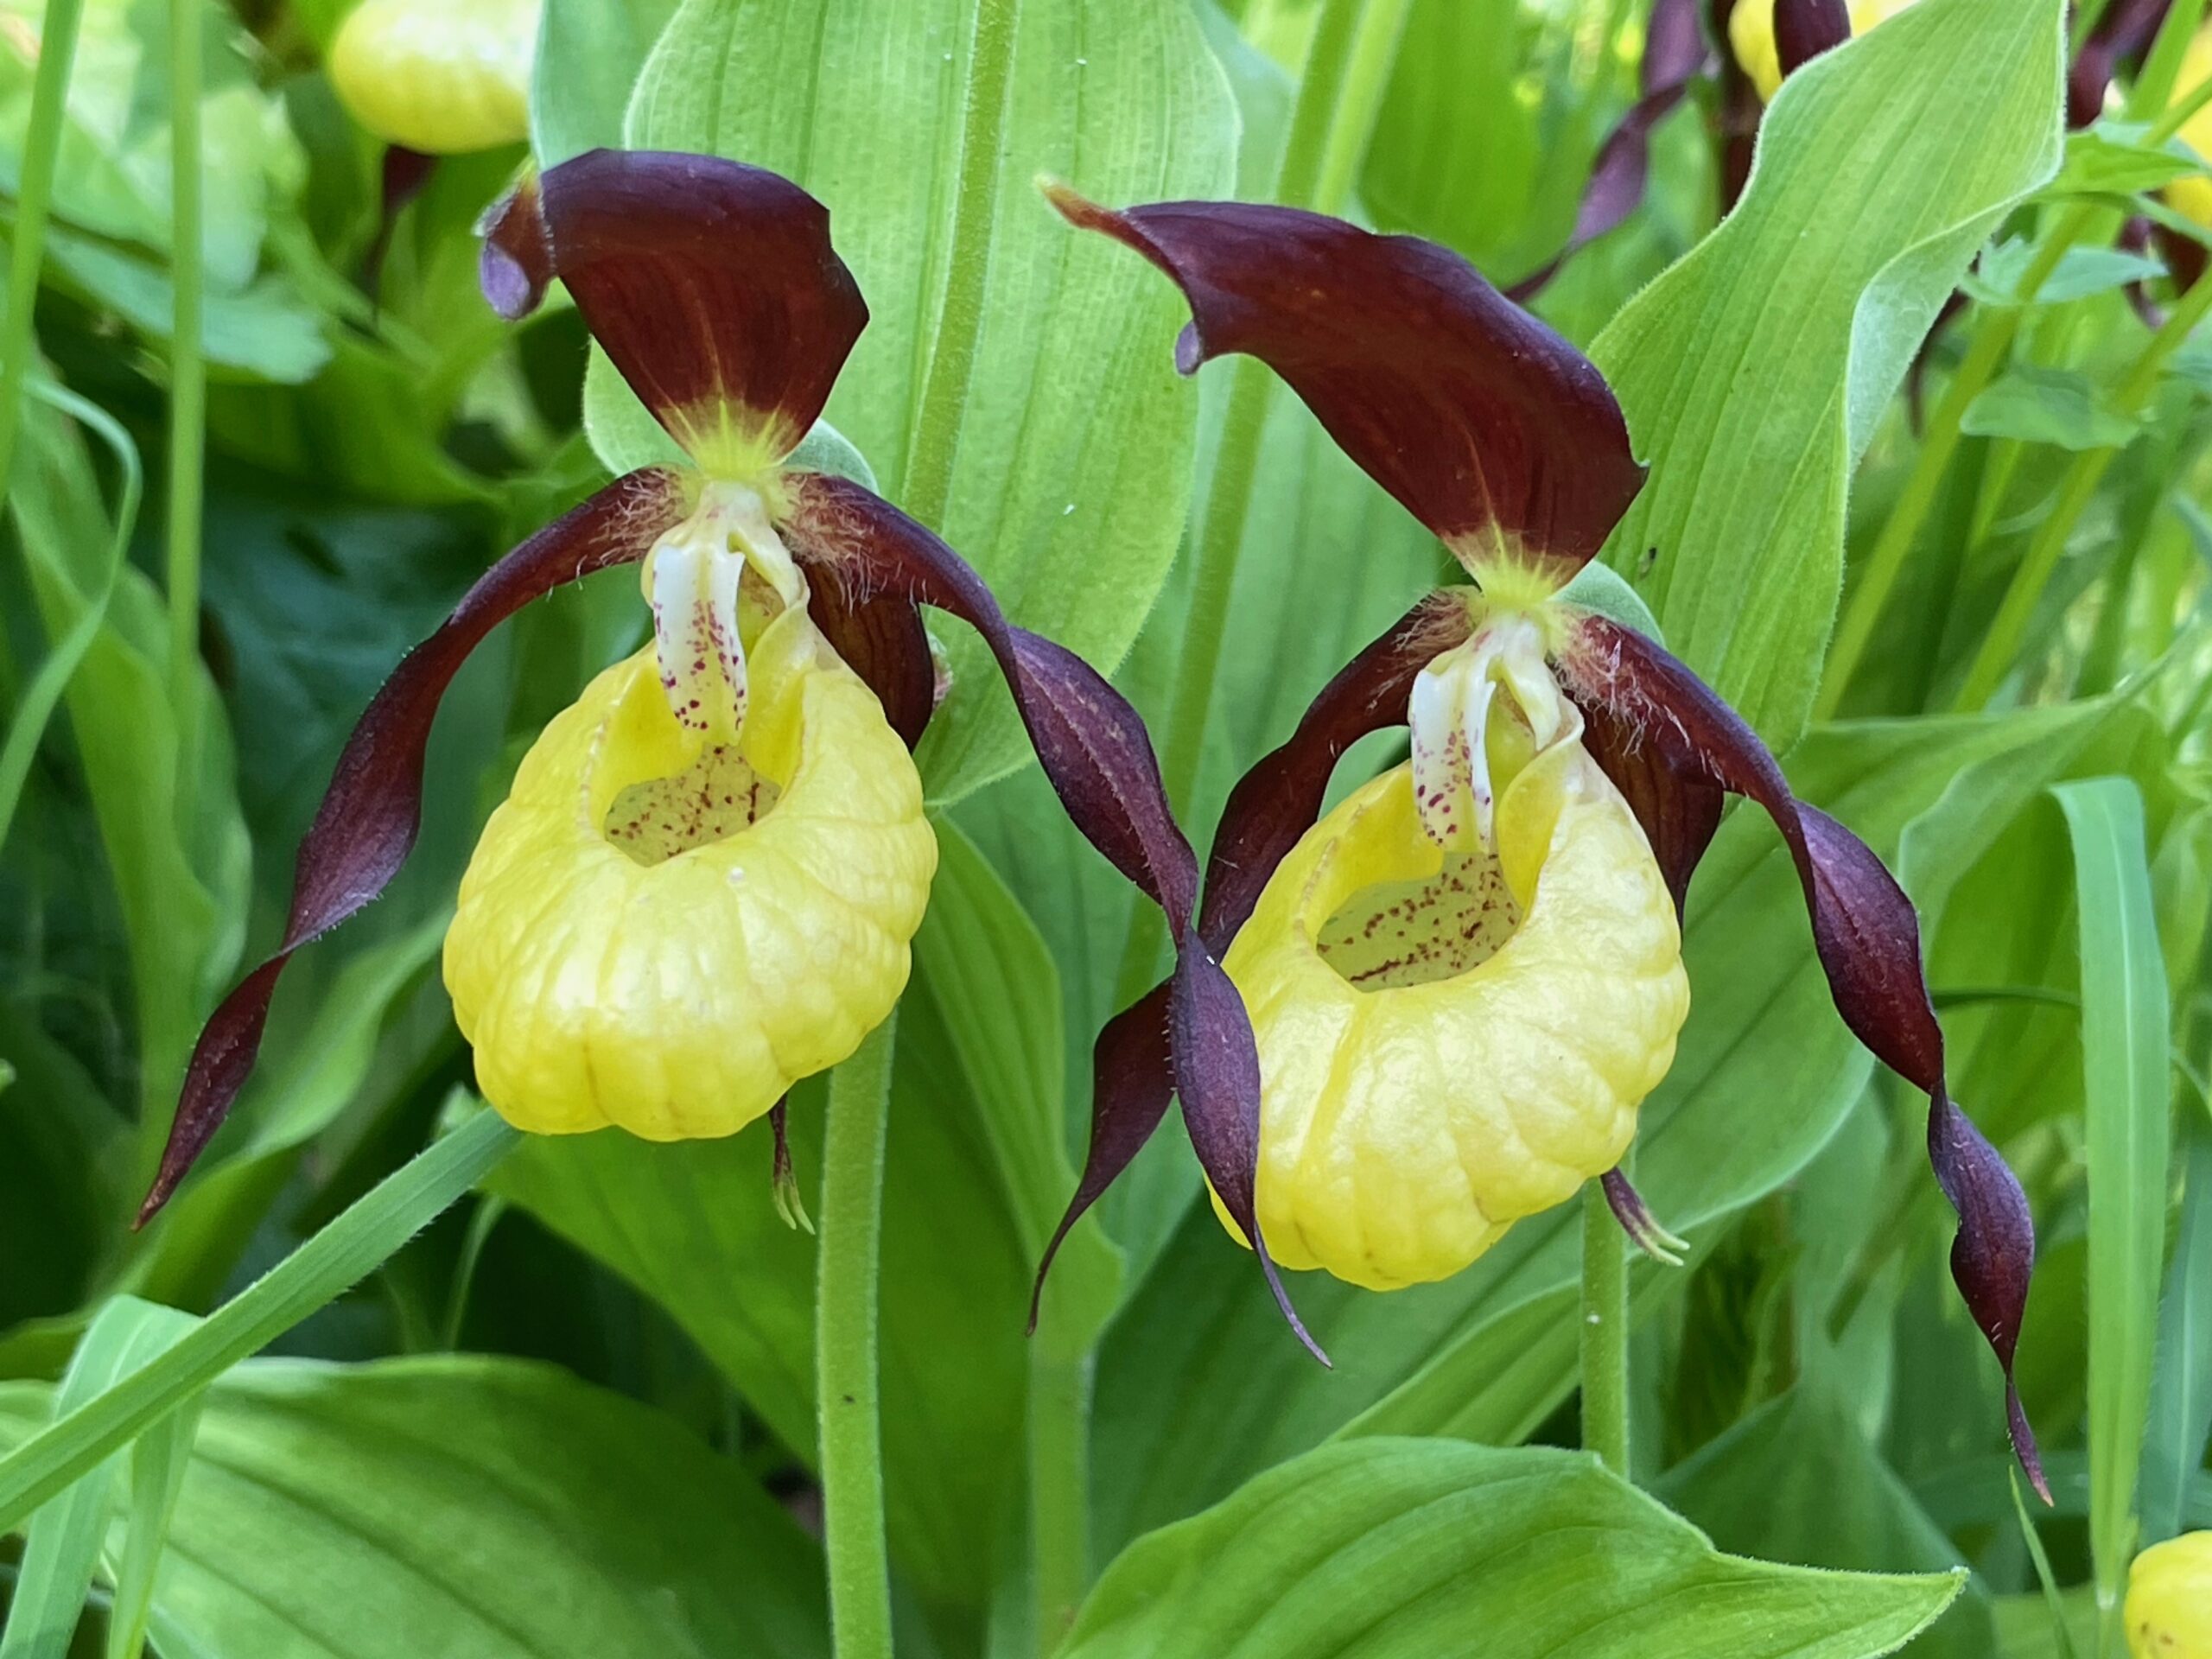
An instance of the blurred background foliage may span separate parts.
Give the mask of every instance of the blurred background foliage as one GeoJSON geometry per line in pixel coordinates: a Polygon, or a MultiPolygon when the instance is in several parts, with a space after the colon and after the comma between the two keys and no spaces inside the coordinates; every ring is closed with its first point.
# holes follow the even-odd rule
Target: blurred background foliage
{"type": "MultiPolygon", "coordinates": [[[[2147,143],[2123,91],[2061,149],[2056,0],[1929,0],[1805,73],[1763,132],[1758,175],[1717,233],[1722,106],[1711,77],[1656,131],[1649,191],[1535,305],[1618,385],[1654,480],[1606,556],[1779,748],[1796,787],[1864,835],[1921,906],[1955,1090],[2027,1179],[2043,1241],[2020,1382],[2042,1432],[2056,1507],[2025,1529],[2000,1436],[1999,1384],[1944,1268],[1951,1217],[1924,1174],[1920,1109],[1831,1012],[1793,876],[1764,823],[1737,817],[1699,872],[1686,946],[1697,1000],[1673,1075],[1644,1109],[1639,1181],[1694,1244],[1687,1270],[1638,1265],[1637,1477],[1722,1550],[1884,1573],[1970,1570],[1966,1590],[1911,1650],[2016,1656],[2094,1649],[2094,1586],[2139,1542],[2212,1524],[2212,346],[2154,336],[2133,305],[2186,297],[2156,255],[2077,245],[2032,298],[2020,276],[2085,205],[2105,239],[2194,157],[2147,143]],[[1993,329],[2005,351],[1931,464],[1929,432],[1993,329]],[[1825,655],[1840,609],[1866,639],[1844,671],[1825,655]]],[[[280,929],[292,851],[346,730],[405,647],[518,537],[632,461],[635,417],[556,304],[518,329],[475,294],[474,226],[526,146],[441,159],[379,260],[379,144],[348,117],[323,67],[346,0],[85,0],[0,553],[0,705],[20,725],[41,661],[79,626],[90,639],[0,821],[0,1446],[129,1344],[175,1339],[149,1305],[204,1313],[276,1262],[466,1109],[467,1056],[435,963],[452,893],[478,829],[539,725],[640,635],[623,572],[564,590],[508,626],[470,665],[430,750],[425,831],[382,903],[308,952],[287,979],[234,1122],[168,1214],[143,1234],[128,1224],[214,998],[280,929]],[[165,615],[173,16],[201,29],[207,435],[202,601],[186,660],[165,615]]],[[[153,1437],[140,1442],[107,1541],[82,1652],[141,1605],[159,1651],[207,1656],[827,1651],[810,1537],[814,1241],[777,1218],[764,1128],[719,1143],[651,1146],[611,1133],[529,1146],[357,1288],[208,1394],[164,1503],[153,1437]]],[[[1347,1444],[1575,1442],[1575,1217],[1542,1216],[1450,1283],[1378,1298],[1323,1279],[1294,1287],[1337,1362],[1317,1370],[1280,1329],[1249,1262],[1199,1203],[1188,1150],[1161,1136],[1065,1258],[1042,1331],[1024,1339],[1028,1277],[1072,1179],[1089,1105],[1089,1037],[1159,966],[1160,942],[1032,772],[969,640],[948,637],[958,690],[923,755],[945,858],[899,1025],[882,1283],[886,1479],[903,1651],[1036,1652],[1026,1583],[1037,1403],[1096,1365],[1088,1511],[1102,1569],[1132,1541],[1230,1499],[1129,1573],[1224,1548],[1252,1482],[1330,1478],[1347,1444]]],[[[1247,487],[1217,491],[1234,371],[1173,376],[1166,285],[1117,250],[1068,238],[1029,182],[1041,170],[1109,201],[1273,191],[1310,44],[1342,0],[1023,0],[996,198],[986,330],[942,523],[1021,619],[1065,637],[1117,676],[1159,732],[1172,734],[1200,542],[1235,561],[1203,746],[1166,755],[1185,820],[1202,842],[1230,782],[1287,733],[1332,668],[1440,577],[1439,548],[1284,393],[1271,396],[1247,487]]],[[[975,8],[963,0],[546,0],[532,131],[549,162],[599,143],[709,149],[787,169],[830,205],[876,319],[828,413],[897,499],[948,220],[975,8]]],[[[1315,201],[1448,244],[1498,283],[1523,276],[1565,242],[1599,146],[1637,90],[1646,0],[1397,0],[1315,201]]],[[[12,236],[44,7],[0,0],[0,235],[12,236]]],[[[791,1112],[802,1188],[817,1166],[821,1089],[791,1112]]],[[[1077,1651],[1149,1651],[1094,1608],[1077,1651]]]]}

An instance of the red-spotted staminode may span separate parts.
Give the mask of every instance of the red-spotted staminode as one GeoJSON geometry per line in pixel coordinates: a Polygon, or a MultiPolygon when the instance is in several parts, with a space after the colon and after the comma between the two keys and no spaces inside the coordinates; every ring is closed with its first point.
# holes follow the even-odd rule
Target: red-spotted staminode
{"type": "MultiPolygon", "coordinates": [[[[1185,372],[1227,353],[1255,355],[1287,381],[1347,454],[1453,551],[1472,582],[1427,595],[1329,683],[1287,741],[1250,769],[1231,794],[1211,849],[1198,930],[1243,995],[1256,1033],[1257,1074],[1182,1109],[1225,1221],[1261,1253],[1383,1289],[1459,1271],[1514,1223],[1599,1177],[1630,1235],[1656,1253],[1669,1243],[1615,1166],[1633,1136],[1637,1103],[1666,1071],[1686,1007],[1676,915],[1730,792],[1754,799],[1780,829],[1803,884],[1819,957],[1841,1017],[1877,1056],[1929,1096],[1929,1154],[1960,1219],[1951,1265],[1965,1300],[2005,1370],[2013,1444],[2040,1487],[2035,1446],[2009,1376],[2034,1254],[2030,1207],[2012,1172],[1949,1096],[1912,906],[1878,858],[1843,825],[1793,796],[1772,753],[1721,698],[1649,637],[1561,596],[1560,589],[1598,551],[1643,483],[1620,409],[1596,367],[1445,248],[1280,207],[1181,201],[1109,211],[1051,186],[1063,214],[1138,251],[1179,283],[1193,313],[1176,351],[1185,372]],[[1338,758],[1369,732],[1409,724],[1413,753],[1315,823],[1338,758]]],[[[1063,1230],[1111,1184],[1165,1115],[1173,1085],[1161,988],[1116,1018],[1098,1041],[1091,1147],[1063,1230]]]]}
{"type": "MultiPolygon", "coordinates": [[[[1193,931],[1197,863],[1169,812],[1147,736],[1134,711],[1077,655],[1007,620],[982,580],[933,533],[862,486],[793,461],[868,315],[817,200],[773,173],[697,155],[594,151],[531,181],[487,216],[482,287],[502,315],[523,316],[558,278],[619,372],[682,448],[690,465],[632,471],[505,556],[399,665],[363,715],[302,848],[282,945],[215,1010],[192,1057],[168,1144],[141,1221],[162,1205],[220,1124],[254,1063],[275,984],[291,953],[371,902],[397,871],[417,833],[425,744],[440,697],[490,629],[531,600],[594,571],[641,561],[653,638],[548,724],[477,845],[447,941],[444,974],[486,1099],[518,1128],[556,1134],[613,1123],[656,1140],[726,1135],[775,1109],[791,1084],[849,1056],[901,994],[937,853],[910,748],[933,713],[936,673],[917,603],[950,612],[983,636],[1009,684],[1036,751],[1075,823],[1166,912],[1186,963],[1177,981],[1194,1027],[1236,998],[1193,931]]],[[[1182,1087],[1204,1099],[1210,1077],[1178,1069],[1182,1087]]]]}

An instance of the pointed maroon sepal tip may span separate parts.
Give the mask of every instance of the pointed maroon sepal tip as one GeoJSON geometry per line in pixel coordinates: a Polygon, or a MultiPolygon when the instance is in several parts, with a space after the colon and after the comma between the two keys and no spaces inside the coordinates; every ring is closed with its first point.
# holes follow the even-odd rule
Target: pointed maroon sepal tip
{"type": "MultiPolygon", "coordinates": [[[[2032,1217],[2024,1190],[2000,1155],[1948,1096],[1942,1036],[1923,976],[1917,916],[1909,898],[1873,851],[1837,820],[1795,798],[1772,754],[1736,711],[1662,646],[1600,616],[1580,618],[1558,661],[1571,694],[1589,717],[1602,716],[1643,740],[1637,766],[1662,778],[1662,804],[1671,789],[1723,790],[1751,798],[1771,817],[1789,849],[1806,897],[1816,950],[1835,1006],[1848,1027],[1882,1062],[1929,1096],[1929,1152],[1934,1173],[1961,1221],[1951,1254],[1954,1281],[2012,1386],[2013,1357],[2035,1258],[2032,1217]]],[[[2043,1491],[2034,1441],[2016,1397],[2008,1402],[2008,1425],[2023,1465],[2043,1491]]],[[[1651,804],[1625,785],[1622,787],[1657,849],[1669,831],[1667,820],[1650,818],[1651,804]]],[[[1592,750],[1611,772],[1620,756],[1592,750]]]]}
{"type": "Polygon", "coordinates": [[[684,512],[684,486],[674,474],[656,467],[626,474],[510,552],[474,585],[440,628],[407,655],[372,699],[339,757],[334,779],[299,849],[289,913],[280,946],[218,1006],[194,1047],[158,1173],[135,1220],[142,1227],[161,1210],[220,1127],[253,1069],[277,979],[294,952],[358,912],[379,895],[404,863],[419,828],[424,753],[442,696],[469,655],[497,624],[530,601],[594,571],[640,559],[684,512]]]}
{"type": "Polygon", "coordinates": [[[1640,95],[1599,146],[1567,241],[1548,263],[1503,290],[1516,302],[1527,303],[1546,288],[1574,252],[1624,224],[1643,202],[1648,188],[1650,137],[1656,127],[1681,101],[1692,82],[1709,67],[1712,59],[1698,18],[1698,0],[1655,0],[1638,76],[1640,95]]]}
{"type": "Polygon", "coordinates": [[[1291,385],[1349,456],[1470,563],[1502,553],[1552,567],[1562,580],[1596,553],[1643,482],[1619,407],[1599,372],[1563,338],[1504,297],[1456,253],[1417,238],[1374,235],[1341,220],[1296,209],[1233,202],[1179,201],[1109,210],[1054,182],[1045,186],[1049,200],[1072,225],[1112,237],[1143,256],[1178,283],[1192,312],[1176,353],[1185,373],[1218,355],[1257,356],[1291,385]]]}
{"type": "Polygon", "coordinates": [[[795,183],[766,170],[715,157],[668,152],[599,150],[565,162],[526,181],[486,217],[479,276],[489,303],[510,320],[529,313],[556,276],[566,285],[593,335],[641,400],[695,459],[760,464],[785,455],[811,427],[868,315],[856,283],[830,244],[828,210],[795,183]]]}
{"type": "Polygon", "coordinates": [[[1785,79],[1814,59],[1848,41],[1852,36],[1851,16],[1846,0],[1776,0],[1772,23],[1779,69],[1785,79]]]}

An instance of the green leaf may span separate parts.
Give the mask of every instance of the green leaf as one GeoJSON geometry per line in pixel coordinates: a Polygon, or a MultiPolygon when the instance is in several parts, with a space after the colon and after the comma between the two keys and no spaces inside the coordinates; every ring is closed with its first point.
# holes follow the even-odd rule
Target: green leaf
{"type": "Polygon", "coordinates": [[[634,82],[654,43],[677,9],[677,0],[546,0],[540,22],[531,88],[530,110],[532,148],[539,167],[549,168],[592,149],[622,145],[624,117],[634,82]]]}
{"type": "Polygon", "coordinates": [[[385,1180],[260,1279],[150,1362],[16,1445],[0,1461],[0,1529],[11,1528],[234,1365],[338,1296],[397,1251],[512,1150],[520,1136],[486,1110],[443,1137],[385,1180]]]}
{"type": "Polygon", "coordinates": [[[2202,1112],[2183,1114],[2186,1154],[2185,1196],[2162,1298],[2156,1364],[2150,1393],[2149,1428],[2145,1441],[2140,1499],[2144,1545],[2156,1543],[2187,1529],[2186,1504],[2193,1486],[2206,1483],[2203,1470],[2209,1438],[2212,1438],[2212,1124],[2202,1112]]]}
{"type": "MultiPolygon", "coordinates": [[[[826,1659],[829,1650],[818,1549],[738,1465],[713,1455],[664,1415],[543,1365],[507,1359],[439,1357],[349,1367],[284,1359],[245,1364],[211,1390],[155,1592],[153,1630],[162,1652],[238,1659],[417,1659],[437,1653],[480,1659],[826,1659]]],[[[0,1388],[0,1435],[23,1428],[31,1393],[0,1388]]]]}
{"type": "Polygon", "coordinates": [[[2048,188],[2052,194],[2126,196],[2150,190],[2204,171],[2203,162],[2178,139],[2157,147],[2139,142],[2146,128],[2103,121],[2094,127],[2066,135],[2063,164],[2048,188]]]}
{"type": "MultiPolygon", "coordinates": [[[[1377,1296],[1318,1274],[1300,1275],[1292,1294],[1337,1365],[1323,1374],[1287,1335],[1246,1255],[1226,1241],[1211,1214],[1193,1211],[1109,1332],[1100,1362],[1096,1429],[1100,1535],[1119,1541],[1212,1503],[1256,1471],[1336,1434],[1446,1433],[1498,1444],[1527,1437],[1573,1389],[1577,1360],[1573,1303],[1580,1215],[1571,1205],[1520,1223],[1476,1266],[1447,1282],[1377,1296]]],[[[1670,1076],[1642,1107],[1637,1180],[1662,1220],[1709,1250],[1723,1216],[1788,1180],[1824,1144],[1862,1091],[1872,1064],[1836,1018],[1812,947],[1796,874],[1770,825],[1741,810],[1726,822],[1690,892],[1685,942],[1693,1003],[1670,1076]]],[[[1817,731],[1789,757],[1792,783],[1889,856],[1939,937],[1960,879],[2118,717],[2106,704],[1960,720],[1871,723],[1817,731]]],[[[1669,1295],[1681,1278],[1643,1268],[1634,1283],[1639,1298],[1669,1295]]],[[[1992,901],[2018,908],[2017,887],[1992,901]]]]}
{"type": "Polygon", "coordinates": [[[1626,580],[1607,565],[1594,561],[1580,569],[1558,594],[1559,600],[1606,618],[1663,645],[1663,636],[1648,605],[1626,580]]]}
{"type": "Polygon", "coordinates": [[[2059,304],[2165,276],[2165,265],[2156,258],[2116,247],[2069,246],[2029,302],[2018,298],[2019,284],[2039,250],[2028,238],[2006,238],[1993,244],[1982,253],[1975,269],[1961,283],[1961,289],[1980,303],[1997,306],[2059,304]]]}
{"type": "Polygon", "coordinates": [[[2131,779],[2105,778],[2062,785],[2054,790],[2073,841],[2080,922],[2087,1160],[2089,1193],[2088,1438],[2093,1491],[2089,1520],[2100,1603],[2113,1618],[2136,1541],[2135,1496],[2154,1357],[2166,1205],[2170,1135],[2167,984],[2151,890],[2141,792],[2131,779]]]}
{"type": "Polygon", "coordinates": [[[1579,1659],[1845,1659],[1889,1653],[1924,1627],[1956,1596],[1964,1575],[1892,1577],[1809,1571],[1720,1555],[1691,1527],[1582,1456],[1541,1447],[1510,1451],[1422,1440],[1380,1440],[1323,1449],[1265,1474],[1205,1515],[1139,1539],[1107,1571],[1083,1611],[1061,1659],[1129,1659],[1173,1652],[1228,1659],[1318,1659],[1356,1651],[1368,1659],[1420,1659],[1478,1650],[1489,1659],[1573,1654],[1579,1659]]]}
{"type": "MultiPolygon", "coordinates": [[[[110,1493],[121,1454],[92,1468],[37,1511],[29,1526],[23,1558],[0,1644],[0,1659],[64,1659],[96,1571],[107,1523],[110,1493]]],[[[89,1326],[53,1400],[57,1415],[73,1412],[168,1349],[199,1321],[174,1310],[123,1296],[107,1303],[89,1326]]],[[[181,1431],[188,1439],[197,1411],[188,1401],[165,1422],[151,1427],[130,1460],[157,1463],[181,1431]]],[[[160,1547],[159,1516],[153,1516],[152,1548],[160,1547]]]]}
{"type": "MultiPolygon", "coordinates": [[[[1184,308],[1171,288],[1123,249],[1069,231],[1035,194],[1040,172],[1113,203],[1224,194],[1234,175],[1235,117],[1226,81],[1185,0],[1028,0],[1020,8],[978,348],[942,531],[988,579],[1010,615],[1110,669],[1125,655],[1171,563],[1188,505],[1195,397],[1173,374],[1171,344],[1184,308]]],[[[832,206],[836,239],[874,316],[826,411],[900,498],[944,283],[976,9],[962,0],[686,0],[646,63],[628,114],[629,143],[730,156],[789,175],[832,206]]],[[[956,690],[933,723],[920,759],[933,798],[949,801],[1020,765],[1027,751],[1007,696],[978,642],[960,630],[948,634],[956,690]]]]}
{"type": "Polygon", "coordinates": [[[2022,362],[2013,366],[1978,394],[1961,416],[1961,429],[1967,434],[2050,444],[2072,451],[2118,448],[2130,442],[2142,429],[2142,421],[2115,410],[2100,395],[2096,385],[2082,372],[2022,362]]]}
{"type": "Polygon", "coordinates": [[[1609,544],[1608,558],[1649,600],[1675,652],[1698,668],[1774,744],[1794,739],[1809,710],[1840,588],[1847,480],[1936,314],[2002,213],[2057,166],[2063,8],[2057,0],[1926,0],[1791,76],[1764,115],[1755,173],[1741,204],[1710,238],[1631,302],[1593,343],[1592,357],[1611,378],[1653,476],[1609,544]]]}
{"type": "MultiPolygon", "coordinates": [[[[1957,1550],[1865,1438],[1850,1409],[1831,1387],[1809,1376],[1786,1394],[1758,1408],[1656,1483],[1654,1495],[1703,1530],[1721,1548],[1810,1567],[1878,1572],[1945,1573],[1964,1567],[1957,1550]]],[[[1914,1646],[1916,1659],[1978,1659],[1989,1653],[1992,1637],[1986,1594],[1973,1590],[1914,1646]]]]}

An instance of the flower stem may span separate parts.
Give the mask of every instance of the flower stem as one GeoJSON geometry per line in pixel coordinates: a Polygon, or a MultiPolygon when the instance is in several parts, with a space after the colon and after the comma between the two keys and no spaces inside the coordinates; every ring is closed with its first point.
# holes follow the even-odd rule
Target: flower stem
{"type": "Polygon", "coordinates": [[[1089,1470],[1092,1360],[1088,1354],[1058,1354],[1045,1341],[1033,1339],[1029,1369],[1027,1438],[1035,1599],[1035,1649],[1041,1656],[1057,1653],[1089,1586],[1090,1569],[1089,1470]]]}
{"type": "Polygon", "coordinates": [[[962,418],[970,385],[980,338],[995,216],[996,188],[1020,0],[977,0],[974,42],[967,83],[947,281],[900,490],[902,505],[919,520],[942,531],[949,503],[962,418]]]}
{"type": "Polygon", "coordinates": [[[1580,1331],[1582,1444],[1622,1479],[1630,1478],[1628,1242],[1598,1180],[1586,1182],[1583,1199],[1583,1256],[1580,1331]]]}
{"type": "Polygon", "coordinates": [[[49,0],[41,32],[29,127],[23,139],[4,321],[0,320],[0,503],[6,499],[35,339],[33,322],[53,183],[66,110],[66,95],[76,48],[84,0],[49,0]]]}
{"type": "Polygon", "coordinates": [[[181,776],[190,777],[197,753],[197,689],[206,385],[202,343],[203,264],[200,109],[202,7],[199,0],[170,0],[169,22],[172,186],[171,269],[174,300],[172,320],[167,577],[171,703],[180,731],[181,776]]]}
{"type": "MultiPolygon", "coordinates": [[[[2021,558],[1954,704],[1960,713],[1983,709],[2015,663],[2038,603],[2072,532],[2120,450],[2108,447],[2076,454],[2063,478],[2055,503],[2021,558]]],[[[2165,364],[2212,308],[2212,282],[2199,281],[2183,298],[2145,346],[2114,395],[2120,409],[2133,415],[2152,397],[2165,364]]]]}
{"type": "Polygon", "coordinates": [[[820,1207],[817,1326],[817,1402],[825,1541],[835,1653],[838,1659],[889,1659],[893,1650],[881,1468],[877,1344],[882,1185],[896,1019],[894,1012],[832,1074],[829,1092],[820,1207]]]}

